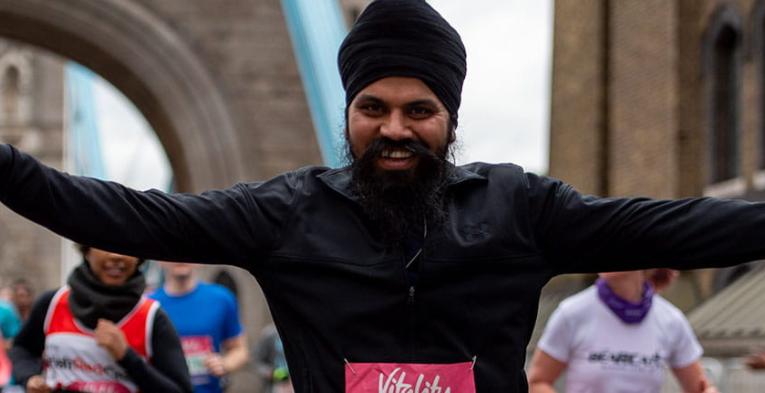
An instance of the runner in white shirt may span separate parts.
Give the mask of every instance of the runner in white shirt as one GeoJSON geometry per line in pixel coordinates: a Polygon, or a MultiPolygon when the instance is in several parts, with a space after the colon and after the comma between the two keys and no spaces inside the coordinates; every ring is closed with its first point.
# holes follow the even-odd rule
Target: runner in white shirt
{"type": "Polygon", "coordinates": [[[685,392],[700,393],[717,393],[717,389],[708,381],[699,362],[702,349],[682,312],[660,296],[654,294],[654,286],[647,280],[652,271],[631,271],[633,272],[602,273],[596,284],[564,300],[552,315],[539,342],[529,370],[530,393],[554,393],[553,384],[563,371],[567,369],[566,393],[657,393],[661,391],[667,366],[671,369],[685,392]]]}

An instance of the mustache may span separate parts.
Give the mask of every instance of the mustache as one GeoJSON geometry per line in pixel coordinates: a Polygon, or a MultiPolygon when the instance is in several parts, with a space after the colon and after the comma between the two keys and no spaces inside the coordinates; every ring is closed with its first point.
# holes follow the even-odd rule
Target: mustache
{"type": "Polygon", "coordinates": [[[388,149],[404,149],[409,151],[418,156],[423,156],[435,160],[439,160],[441,159],[437,154],[433,152],[427,144],[421,141],[412,139],[395,140],[385,137],[378,137],[372,141],[363,154],[363,158],[374,158],[380,156],[382,152],[388,149]]]}

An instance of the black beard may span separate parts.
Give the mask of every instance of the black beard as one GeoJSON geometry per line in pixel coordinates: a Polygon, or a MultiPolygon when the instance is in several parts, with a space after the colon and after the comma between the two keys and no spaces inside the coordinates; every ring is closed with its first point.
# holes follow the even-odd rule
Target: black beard
{"type": "Polygon", "coordinates": [[[446,160],[447,150],[441,151],[435,153],[422,143],[410,140],[394,141],[387,138],[378,138],[372,142],[361,157],[354,159],[351,166],[353,190],[358,197],[363,210],[379,231],[383,242],[390,250],[402,247],[407,239],[413,236],[422,236],[425,224],[430,228],[437,228],[445,221],[447,214],[445,203],[445,185],[452,165],[446,160]],[[399,171],[388,171],[377,168],[376,162],[384,150],[389,148],[410,150],[418,158],[416,166],[412,169],[399,171]]]}

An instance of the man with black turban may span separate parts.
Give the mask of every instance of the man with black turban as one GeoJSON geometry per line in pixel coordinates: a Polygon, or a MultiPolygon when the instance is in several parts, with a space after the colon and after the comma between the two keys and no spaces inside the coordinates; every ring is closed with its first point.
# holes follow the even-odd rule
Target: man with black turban
{"type": "Polygon", "coordinates": [[[0,144],[0,200],[17,212],[73,240],[126,254],[156,259],[209,263],[228,261],[250,271],[261,284],[283,342],[296,392],[474,393],[526,392],[525,348],[533,327],[541,288],[554,274],[643,269],[660,266],[684,269],[728,265],[765,257],[765,244],[758,233],[765,228],[765,204],[703,198],[670,201],[584,197],[559,180],[525,173],[517,165],[475,163],[457,167],[449,161],[466,67],[464,48],[456,31],[423,0],[376,0],[363,12],[340,49],[339,66],[347,96],[347,139],[351,166],[343,168],[310,167],[287,173],[262,183],[238,184],[231,188],[195,195],[132,191],[117,184],[61,174],[9,146],[0,144]]]}

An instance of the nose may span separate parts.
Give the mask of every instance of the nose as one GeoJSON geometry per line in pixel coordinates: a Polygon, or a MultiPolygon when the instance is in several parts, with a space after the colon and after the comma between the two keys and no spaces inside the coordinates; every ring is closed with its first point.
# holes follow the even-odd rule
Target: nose
{"type": "Polygon", "coordinates": [[[380,128],[380,132],[381,136],[386,137],[392,140],[401,140],[412,139],[413,133],[408,122],[407,118],[403,112],[398,110],[394,110],[387,116],[380,128]]]}

